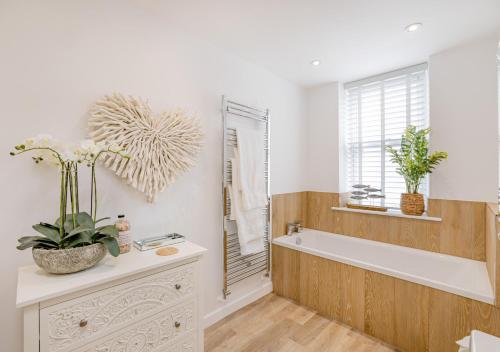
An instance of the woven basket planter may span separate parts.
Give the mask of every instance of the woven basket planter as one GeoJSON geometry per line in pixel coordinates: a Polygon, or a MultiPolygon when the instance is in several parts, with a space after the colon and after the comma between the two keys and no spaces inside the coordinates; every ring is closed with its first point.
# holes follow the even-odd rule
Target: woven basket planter
{"type": "Polygon", "coordinates": [[[423,214],[425,210],[424,197],[422,194],[416,193],[401,193],[401,200],[400,205],[402,213],[409,215],[415,215],[419,216],[423,214]]]}

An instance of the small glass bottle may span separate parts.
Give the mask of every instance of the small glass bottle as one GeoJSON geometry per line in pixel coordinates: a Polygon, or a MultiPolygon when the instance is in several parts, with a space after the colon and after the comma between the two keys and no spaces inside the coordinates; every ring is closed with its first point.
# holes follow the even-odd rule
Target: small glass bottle
{"type": "Polygon", "coordinates": [[[115,226],[119,232],[118,237],[118,242],[120,250],[120,254],[128,253],[131,249],[132,240],[129,232],[130,228],[130,226],[129,222],[125,219],[125,215],[118,215],[118,220],[115,222],[115,226]]]}

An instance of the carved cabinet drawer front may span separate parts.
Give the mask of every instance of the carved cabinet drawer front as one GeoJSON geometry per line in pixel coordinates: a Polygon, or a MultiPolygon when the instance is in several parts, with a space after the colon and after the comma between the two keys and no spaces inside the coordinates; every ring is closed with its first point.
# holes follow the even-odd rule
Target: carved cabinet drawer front
{"type": "Polygon", "coordinates": [[[195,294],[196,285],[195,270],[195,264],[189,264],[144,277],[115,286],[84,296],[45,308],[40,310],[40,352],[55,352],[74,351],[73,346],[87,343],[153,314],[177,303],[184,298],[195,294]]]}
{"type": "Polygon", "coordinates": [[[196,323],[196,308],[194,300],[192,300],[161,312],[118,331],[111,335],[104,337],[77,350],[79,352],[170,352],[195,352],[197,344],[196,323]]]}

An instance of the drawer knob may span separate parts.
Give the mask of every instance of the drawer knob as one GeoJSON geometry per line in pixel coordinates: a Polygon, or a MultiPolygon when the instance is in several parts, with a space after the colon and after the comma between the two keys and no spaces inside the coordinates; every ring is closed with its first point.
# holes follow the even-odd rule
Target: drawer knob
{"type": "Polygon", "coordinates": [[[180,284],[175,284],[175,288],[178,290],[180,290],[181,286],[180,284]]]}
{"type": "Polygon", "coordinates": [[[88,323],[87,320],[83,319],[79,322],[79,326],[83,328],[83,327],[87,326],[88,323]]]}
{"type": "Polygon", "coordinates": [[[174,323],[174,325],[177,329],[178,328],[181,326],[181,323],[177,321],[174,323]]]}

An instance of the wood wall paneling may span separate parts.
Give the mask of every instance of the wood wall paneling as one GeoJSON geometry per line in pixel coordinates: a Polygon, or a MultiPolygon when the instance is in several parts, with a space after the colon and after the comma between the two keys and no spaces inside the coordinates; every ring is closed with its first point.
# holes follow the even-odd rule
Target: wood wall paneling
{"type": "Polygon", "coordinates": [[[279,295],[285,297],[298,301],[299,301],[299,293],[300,287],[299,283],[300,277],[300,252],[275,245],[272,245],[272,279],[274,292],[279,295]]]}
{"type": "Polygon", "coordinates": [[[485,217],[486,203],[481,202],[450,200],[429,199],[428,212],[430,216],[442,217],[442,221],[439,226],[439,252],[452,255],[464,257],[477,260],[485,261],[485,217]]]}
{"type": "Polygon", "coordinates": [[[429,304],[430,288],[403,280],[395,279],[395,306],[394,345],[405,351],[414,352],[429,351],[428,337],[429,325],[429,304]]]}
{"type": "Polygon", "coordinates": [[[433,352],[452,351],[456,350],[455,341],[469,334],[471,329],[477,329],[500,337],[500,309],[494,306],[420,285],[304,253],[273,245],[274,258],[273,265],[286,265],[287,269],[276,269],[273,273],[273,281],[276,293],[299,302],[327,317],[340,321],[395,346],[402,351],[415,352],[426,351],[433,352]],[[300,280],[304,284],[296,284],[300,280]]]}
{"type": "Polygon", "coordinates": [[[345,212],[332,212],[331,217],[333,214],[333,222],[328,229],[328,233],[329,232],[348,235],[356,237],[363,237],[364,230],[363,227],[363,223],[359,219],[358,214],[354,213],[345,212]]]}
{"type": "Polygon", "coordinates": [[[487,267],[490,278],[493,282],[492,286],[493,286],[495,294],[495,300],[496,306],[500,308],[500,241],[498,236],[500,233],[500,221],[499,223],[500,215],[498,209],[498,204],[488,203],[486,213],[487,220],[486,221],[486,255],[487,267]]]}
{"type": "Polygon", "coordinates": [[[320,258],[321,260],[318,272],[319,279],[318,306],[318,312],[323,315],[333,319],[340,320],[342,307],[340,291],[341,293],[341,281],[342,283],[341,271],[343,264],[335,261],[320,258]]]}
{"type": "Polygon", "coordinates": [[[363,332],[365,323],[365,270],[348,265],[342,264],[341,271],[341,284],[340,299],[341,307],[339,320],[363,332]]]}
{"type": "MultiPolygon", "coordinates": [[[[497,235],[495,243],[495,249],[496,247],[495,256],[496,261],[495,272],[495,285],[496,291],[495,289],[496,299],[496,306],[500,308],[500,240],[498,239],[498,235],[497,235]]],[[[497,215],[496,224],[496,233],[499,234],[500,232],[500,222],[498,222],[498,217],[497,215]]]]}
{"type": "Polygon", "coordinates": [[[435,252],[439,252],[439,223],[433,222],[410,219],[398,218],[389,218],[388,234],[389,238],[388,242],[393,244],[435,252]]]}
{"type": "Polygon", "coordinates": [[[299,260],[300,280],[299,286],[300,286],[299,300],[300,304],[304,305],[317,311],[319,304],[318,305],[319,298],[319,270],[321,258],[316,256],[311,255],[304,252],[300,252],[299,260]]]}
{"type": "Polygon", "coordinates": [[[494,204],[487,204],[486,208],[485,227],[485,237],[486,263],[490,282],[493,288],[497,287],[496,286],[496,253],[497,233],[497,209],[498,205],[494,204]]]}
{"type": "Polygon", "coordinates": [[[335,219],[331,216],[331,207],[339,205],[340,194],[336,193],[316,192],[306,192],[307,211],[306,212],[307,215],[305,223],[306,227],[319,230],[332,232],[328,230],[334,226],[335,219]]]}
{"type": "Polygon", "coordinates": [[[442,222],[434,222],[366,214],[332,211],[330,207],[339,205],[340,197],[339,193],[313,192],[299,192],[273,195],[273,212],[272,216],[273,232],[273,237],[286,234],[286,223],[300,221],[309,228],[373,240],[479,260],[486,261],[486,220],[487,210],[486,203],[482,202],[433,199],[428,200],[428,212],[430,216],[442,217],[442,222]]]}
{"type": "Polygon", "coordinates": [[[500,310],[495,306],[473,300],[471,300],[471,320],[472,328],[478,330],[494,335],[499,335],[500,331],[500,310]]]}
{"type": "Polygon", "coordinates": [[[364,297],[364,270],[351,266],[322,258],[320,258],[318,274],[319,272],[318,312],[323,315],[336,320],[340,321],[361,331],[364,329],[364,306],[365,302],[364,297]]]}
{"type": "Polygon", "coordinates": [[[395,278],[373,272],[366,271],[365,276],[365,332],[390,344],[394,344],[395,340],[395,278]]]}
{"type": "Polygon", "coordinates": [[[457,349],[455,341],[459,340],[470,333],[471,327],[471,321],[470,317],[471,307],[471,300],[462,297],[438,290],[432,289],[430,293],[429,314],[429,351],[452,351],[457,349]]]}
{"type": "Polygon", "coordinates": [[[272,232],[273,238],[286,234],[287,228],[287,224],[300,221],[304,224],[306,223],[307,209],[307,192],[299,192],[295,193],[291,193],[274,195],[272,197],[272,232]]]}
{"type": "Polygon", "coordinates": [[[347,235],[372,240],[420,249],[439,252],[439,224],[432,222],[416,220],[365,214],[336,211],[331,211],[334,218],[336,226],[331,228],[329,232],[347,235]]]}
{"type": "MultiPolygon", "coordinates": [[[[336,319],[394,345],[403,351],[428,351],[432,352],[451,351],[456,349],[455,341],[470,333],[470,329],[477,329],[500,337],[500,308],[452,294],[285,248],[273,244],[273,285],[276,293],[301,303],[327,317],[336,319]]],[[[302,192],[273,196],[273,236],[285,234],[287,222],[301,221],[310,228],[475,259],[486,261],[491,283],[500,288],[500,255],[496,255],[500,250],[500,242],[497,237],[500,227],[497,218],[496,206],[478,202],[429,199],[428,215],[442,217],[442,223],[354,213],[330,211],[332,206],[338,206],[339,198],[337,194],[314,192],[302,192]]],[[[500,292],[497,292],[497,306],[500,301],[500,292]]]]}

